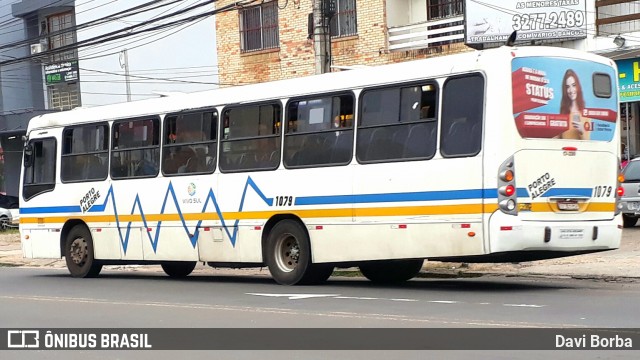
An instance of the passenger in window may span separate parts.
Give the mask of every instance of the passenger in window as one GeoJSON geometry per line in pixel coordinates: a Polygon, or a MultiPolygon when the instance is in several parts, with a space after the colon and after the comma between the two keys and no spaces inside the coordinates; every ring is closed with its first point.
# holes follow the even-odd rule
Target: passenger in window
{"type": "MultiPolygon", "coordinates": [[[[345,126],[342,120],[342,116],[340,115],[336,115],[333,121],[333,128],[334,130],[337,129],[345,127],[345,126]]],[[[337,137],[341,135],[342,133],[342,131],[335,131],[335,136],[337,137]]]]}
{"type": "Polygon", "coordinates": [[[180,150],[176,156],[176,161],[179,165],[177,169],[177,173],[188,173],[197,172],[198,163],[198,159],[195,151],[188,146],[183,146],[180,150]]]}
{"type": "Polygon", "coordinates": [[[422,106],[420,110],[420,119],[426,119],[430,118],[429,114],[430,106],[426,105],[428,106],[422,106]]]}
{"type": "MultiPolygon", "coordinates": [[[[254,159],[255,167],[260,168],[270,167],[274,164],[275,149],[272,138],[259,138],[255,140],[255,146],[254,159]]],[[[273,129],[269,129],[269,127],[265,124],[260,124],[258,134],[259,136],[272,135],[273,133],[273,129]]]]}
{"type": "Polygon", "coordinates": [[[582,116],[585,105],[582,88],[577,74],[572,69],[568,69],[565,73],[562,83],[563,88],[560,109],[560,114],[569,114],[570,129],[562,133],[559,137],[563,139],[577,139],[588,140],[590,136],[587,131],[585,131],[584,123],[589,120],[582,116]]]}
{"type": "Polygon", "coordinates": [[[131,167],[132,171],[130,173],[134,176],[143,176],[156,175],[156,169],[154,165],[146,159],[142,158],[138,152],[132,152],[131,163],[131,167]]]}

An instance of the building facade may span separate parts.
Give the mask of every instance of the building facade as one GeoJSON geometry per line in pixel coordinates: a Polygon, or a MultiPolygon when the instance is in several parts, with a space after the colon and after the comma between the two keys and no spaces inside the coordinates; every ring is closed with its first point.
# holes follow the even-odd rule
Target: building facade
{"type": "MultiPolygon", "coordinates": [[[[488,34],[517,28],[528,36],[517,44],[561,46],[602,54],[618,62],[640,63],[640,1],[577,0],[553,7],[550,2],[484,1],[495,11],[503,14],[496,22],[483,21],[483,9],[478,9],[478,3],[467,0],[343,0],[277,1],[273,0],[252,4],[216,16],[216,31],[220,81],[227,86],[268,81],[310,75],[318,72],[316,65],[323,54],[329,58],[330,71],[338,71],[355,66],[370,66],[473,50],[465,42],[469,34],[484,34],[489,42],[472,44],[477,48],[498,46],[504,43],[506,36],[499,42],[489,41],[495,37],[488,34]],[[317,46],[318,38],[314,36],[319,22],[312,19],[324,10],[330,17],[324,29],[329,33],[330,43],[320,38],[325,46],[317,46]],[[575,25],[572,31],[564,31],[570,35],[545,37],[551,31],[525,32],[536,28],[536,21],[528,23],[530,16],[537,16],[539,26],[569,27],[575,25]]],[[[640,88],[640,73],[628,71],[627,84],[621,89],[622,138],[631,156],[640,154],[639,97],[623,96],[622,92],[640,88]]],[[[231,0],[220,0],[216,6],[221,7],[231,4],[231,0]]]]}
{"type": "MultiPolygon", "coordinates": [[[[450,2],[449,6],[434,6],[430,12],[426,1],[400,1],[392,3],[382,0],[335,0],[336,8],[325,30],[331,33],[331,47],[325,46],[324,50],[330,57],[331,68],[335,70],[361,65],[376,65],[469,50],[463,43],[463,23],[462,0],[450,2]],[[421,45],[417,36],[410,34],[416,30],[432,33],[427,46],[421,45]],[[438,25],[428,25],[427,17],[436,21],[438,25]],[[447,31],[442,31],[442,27],[448,27],[447,31]]],[[[310,75],[315,73],[316,54],[313,34],[316,26],[311,18],[316,1],[270,1],[216,15],[216,31],[220,81],[222,85],[234,85],[275,80],[310,75]]],[[[223,7],[234,2],[230,0],[217,1],[217,7],[223,7]]]]}
{"type": "MultiPolygon", "coordinates": [[[[79,105],[77,82],[47,81],[44,75],[45,66],[62,62],[61,57],[37,56],[38,53],[74,42],[75,38],[69,35],[59,36],[47,36],[73,24],[74,0],[23,0],[0,8],[0,16],[5,19],[3,28],[0,32],[0,45],[6,45],[0,52],[0,143],[3,151],[2,161],[2,170],[0,174],[0,191],[14,196],[18,194],[19,178],[23,144],[22,135],[26,135],[26,130],[29,120],[33,117],[43,113],[70,108],[79,105]],[[28,60],[10,64],[1,64],[8,61],[23,58],[28,60]],[[17,44],[8,47],[7,44],[17,44]]],[[[66,61],[75,57],[74,51],[64,55],[66,61]]]]}

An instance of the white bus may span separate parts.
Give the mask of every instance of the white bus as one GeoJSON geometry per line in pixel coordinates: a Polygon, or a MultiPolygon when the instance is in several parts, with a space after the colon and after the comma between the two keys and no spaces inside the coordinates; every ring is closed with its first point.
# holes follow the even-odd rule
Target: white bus
{"type": "Polygon", "coordinates": [[[65,258],[72,277],[96,277],[104,264],[161,264],[168,276],[188,276],[198,261],[214,267],[268,267],[276,282],[289,285],[324,282],[336,267],[357,266],[368,279],[379,282],[403,281],[416,276],[425,259],[472,262],[510,262],[535,260],[617,249],[623,225],[618,211],[620,139],[616,69],[613,60],[569,49],[538,47],[506,47],[328,74],[49,114],[33,118],[28,127],[21,187],[20,227],[23,255],[28,258],[65,258]]]}

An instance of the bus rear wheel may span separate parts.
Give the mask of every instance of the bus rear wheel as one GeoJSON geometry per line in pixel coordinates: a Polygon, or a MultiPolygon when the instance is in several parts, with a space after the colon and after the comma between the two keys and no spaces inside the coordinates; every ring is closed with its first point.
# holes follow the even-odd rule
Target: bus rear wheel
{"type": "Polygon", "coordinates": [[[98,276],[102,268],[102,264],[94,259],[94,248],[91,234],[87,227],[83,225],[75,225],[69,232],[65,241],[64,254],[67,267],[72,277],[79,278],[90,278],[98,276]]]}
{"type": "Polygon", "coordinates": [[[275,225],[267,238],[265,252],[265,260],[272,276],[277,283],[285,285],[317,284],[325,281],[329,278],[333,271],[333,266],[324,264],[313,264],[311,257],[311,250],[309,237],[305,229],[300,222],[292,220],[282,220],[275,225]]]}
{"type": "Polygon", "coordinates": [[[362,274],[368,279],[373,282],[387,284],[404,282],[416,276],[422,268],[423,260],[419,259],[420,260],[395,260],[375,261],[362,264],[359,267],[362,274]]]}
{"type": "Polygon", "coordinates": [[[170,262],[164,262],[160,264],[164,272],[169,276],[173,278],[182,278],[187,276],[192,273],[196,265],[195,261],[189,262],[191,261],[174,261],[170,262]]]}

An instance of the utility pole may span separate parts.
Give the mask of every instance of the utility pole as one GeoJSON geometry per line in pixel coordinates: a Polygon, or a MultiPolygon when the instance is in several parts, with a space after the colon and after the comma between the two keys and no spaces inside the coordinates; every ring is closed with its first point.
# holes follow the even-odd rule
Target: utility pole
{"type": "Polygon", "coordinates": [[[332,11],[335,12],[335,0],[313,0],[313,31],[315,59],[315,64],[316,74],[320,74],[330,72],[330,52],[331,48],[329,29],[329,23],[332,11]]]}
{"type": "Polygon", "coordinates": [[[125,72],[126,93],[127,95],[127,102],[130,102],[131,100],[130,80],[129,73],[128,56],[127,49],[125,49],[121,52],[120,57],[120,64],[121,68],[124,68],[125,72]]]}

